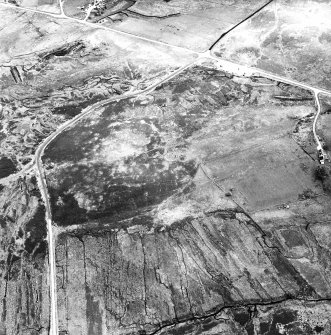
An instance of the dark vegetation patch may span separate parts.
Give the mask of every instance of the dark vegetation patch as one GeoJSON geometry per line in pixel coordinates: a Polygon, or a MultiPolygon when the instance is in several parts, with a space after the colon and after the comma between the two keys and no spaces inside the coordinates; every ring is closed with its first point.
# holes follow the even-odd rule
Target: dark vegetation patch
{"type": "Polygon", "coordinates": [[[61,190],[57,190],[50,187],[49,190],[53,212],[52,215],[54,221],[60,225],[64,226],[68,226],[76,224],[81,224],[87,221],[87,214],[86,216],[87,211],[84,209],[79,207],[77,200],[74,197],[74,195],[61,190]],[[62,204],[60,205],[57,204],[59,197],[62,201],[62,204]]]}
{"type": "Polygon", "coordinates": [[[331,167],[329,166],[318,165],[314,171],[314,175],[315,179],[321,182],[323,186],[324,191],[330,194],[331,194],[331,167]]]}
{"type": "Polygon", "coordinates": [[[254,325],[251,321],[250,323],[246,324],[245,329],[247,333],[247,335],[254,335],[256,334],[255,330],[254,325]]]}
{"type": "Polygon", "coordinates": [[[6,228],[7,223],[5,219],[2,217],[0,217],[0,226],[2,229],[6,228]]]}
{"type": "Polygon", "coordinates": [[[53,162],[71,161],[76,162],[82,159],[93,150],[93,148],[101,141],[99,140],[108,137],[110,132],[109,126],[116,121],[123,121],[123,118],[117,118],[118,114],[124,111],[128,103],[125,99],[117,103],[110,103],[106,108],[100,118],[100,122],[94,124],[90,124],[89,120],[79,122],[75,127],[71,128],[64,132],[51,143],[46,149],[44,155],[45,160],[49,159],[53,162]]]}
{"type": "Polygon", "coordinates": [[[8,176],[17,171],[16,168],[16,167],[12,160],[6,157],[1,157],[0,160],[0,178],[4,178],[8,176]]]}
{"type": "Polygon", "coordinates": [[[314,331],[308,322],[301,321],[298,317],[298,312],[295,310],[283,308],[278,310],[272,315],[272,320],[268,323],[261,323],[260,325],[261,335],[279,335],[283,334],[296,335],[311,335],[316,333],[314,331]]]}
{"type": "Polygon", "coordinates": [[[250,320],[250,314],[247,310],[243,308],[244,309],[234,309],[233,312],[234,321],[235,321],[241,325],[241,326],[245,326],[250,320]]]}
{"type": "Polygon", "coordinates": [[[321,135],[323,148],[326,152],[331,150],[331,106],[328,105],[321,116],[320,121],[319,134],[321,135]]]}
{"type": "Polygon", "coordinates": [[[318,39],[320,43],[331,43],[331,35],[328,31],[328,34],[327,32],[323,32],[319,37],[318,39]]]}
{"type": "Polygon", "coordinates": [[[70,230],[70,232],[66,232],[58,234],[58,240],[60,244],[64,243],[68,235],[69,236],[77,238],[81,240],[86,236],[99,237],[104,237],[108,234],[113,234],[115,229],[121,229],[127,231],[130,227],[135,226],[144,226],[144,229],[152,229],[154,222],[154,218],[149,208],[147,208],[137,215],[126,219],[120,220],[116,220],[107,218],[107,217],[99,219],[96,221],[90,221],[87,223],[78,227],[74,230],[70,230]]]}
{"type": "Polygon", "coordinates": [[[316,198],[317,196],[317,195],[314,191],[310,189],[306,189],[305,191],[298,195],[299,200],[303,200],[316,198]]]}
{"type": "Polygon", "coordinates": [[[205,213],[206,216],[210,216],[217,217],[221,218],[225,220],[232,219],[236,219],[236,213],[238,213],[238,211],[234,210],[218,210],[214,211],[205,213]]]}
{"type": "MultiPolygon", "coordinates": [[[[286,328],[284,329],[288,329],[288,326],[297,320],[297,311],[294,311],[286,309],[280,309],[275,312],[271,317],[271,321],[267,322],[261,322],[260,325],[260,331],[262,335],[281,335],[282,333],[282,329],[281,331],[280,326],[286,328]]],[[[296,334],[300,334],[302,333],[298,333],[296,334]]]]}
{"type": "Polygon", "coordinates": [[[42,53],[38,56],[44,60],[49,60],[54,57],[61,57],[66,56],[74,52],[77,52],[84,49],[85,47],[84,43],[81,41],[74,41],[76,42],[66,44],[66,45],[57,48],[47,52],[43,53],[42,53]]]}
{"type": "Polygon", "coordinates": [[[104,99],[104,96],[99,95],[101,96],[94,96],[92,99],[83,101],[77,104],[78,103],[73,102],[62,106],[56,107],[51,111],[55,114],[65,115],[70,118],[74,117],[80,113],[84,109],[100,100],[104,99]]]}
{"type": "Polygon", "coordinates": [[[320,333],[324,330],[324,327],[320,326],[316,325],[318,326],[315,326],[314,331],[319,334],[320,333]]]}
{"type": "Polygon", "coordinates": [[[275,324],[279,323],[285,325],[294,322],[297,318],[297,312],[295,311],[283,309],[276,312],[273,318],[273,324],[275,324]]]}
{"type": "Polygon", "coordinates": [[[260,325],[260,331],[262,335],[267,334],[270,328],[270,323],[266,322],[261,322],[260,325]]]}
{"type": "Polygon", "coordinates": [[[297,230],[285,229],[287,230],[282,230],[281,233],[282,236],[285,240],[286,245],[291,248],[296,247],[304,246],[306,245],[305,241],[301,235],[300,234],[299,235],[297,230]]]}
{"type": "Polygon", "coordinates": [[[46,240],[47,234],[47,230],[45,218],[45,208],[43,205],[39,205],[37,210],[32,219],[28,221],[25,227],[25,232],[27,236],[24,247],[27,252],[31,255],[36,256],[37,254],[46,255],[47,244],[46,240]]]}
{"type": "Polygon", "coordinates": [[[89,220],[112,219],[119,220],[138,215],[142,210],[160,203],[188,182],[189,179],[193,177],[196,172],[197,167],[194,162],[188,162],[177,164],[171,164],[169,170],[163,171],[158,171],[162,165],[162,161],[155,160],[146,162],[147,157],[142,157],[142,160],[136,159],[128,160],[127,165],[132,166],[134,162],[139,168],[135,174],[116,172],[116,166],[98,165],[94,165],[92,168],[84,166],[73,174],[68,171],[64,171],[59,187],[55,188],[49,188],[54,221],[61,225],[66,226],[76,224],[80,224],[89,220]],[[81,208],[70,189],[71,185],[75,185],[75,188],[80,190],[97,208],[89,210],[81,208]],[[95,184],[100,185],[101,191],[99,192],[91,191],[85,178],[99,171],[103,172],[102,178],[96,175],[95,184]]]}
{"type": "Polygon", "coordinates": [[[187,323],[179,326],[178,328],[170,329],[169,333],[172,335],[179,335],[188,334],[192,334],[196,327],[195,326],[193,323],[187,323]]]}

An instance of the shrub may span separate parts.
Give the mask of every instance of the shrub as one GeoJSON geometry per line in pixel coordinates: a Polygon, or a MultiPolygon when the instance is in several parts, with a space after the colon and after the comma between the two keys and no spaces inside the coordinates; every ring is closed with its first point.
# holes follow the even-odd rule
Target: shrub
{"type": "Polygon", "coordinates": [[[328,193],[331,193],[331,168],[329,167],[323,166],[319,166],[314,170],[315,179],[321,181],[323,186],[323,190],[328,193]]]}
{"type": "Polygon", "coordinates": [[[325,166],[319,166],[315,169],[314,173],[315,179],[319,180],[323,182],[325,181],[328,176],[329,175],[327,170],[325,166]]]}

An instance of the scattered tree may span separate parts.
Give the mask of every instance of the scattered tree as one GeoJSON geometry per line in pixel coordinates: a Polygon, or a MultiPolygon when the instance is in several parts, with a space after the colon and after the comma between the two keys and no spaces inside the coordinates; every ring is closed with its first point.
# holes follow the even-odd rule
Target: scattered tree
{"type": "Polygon", "coordinates": [[[329,167],[323,166],[319,166],[315,169],[314,173],[315,177],[316,180],[320,180],[322,182],[323,188],[325,192],[331,193],[331,168],[329,167]]]}

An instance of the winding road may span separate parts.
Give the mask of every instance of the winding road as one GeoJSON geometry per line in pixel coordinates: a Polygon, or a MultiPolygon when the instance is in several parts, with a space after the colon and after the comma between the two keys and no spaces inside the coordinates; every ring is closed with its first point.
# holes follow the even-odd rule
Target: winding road
{"type": "Polygon", "coordinates": [[[49,248],[49,276],[50,298],[50,335],[58,335],[57,295],[56,286],[56,270],[55,249],[57,233],[52,220],[52,215],[50,202],[42,159],[45,150],[50,143],[69,127],[74,125],[80,120],[97,109],[102,107],[112,102],[130,98],[151,92],[158,86],[176,76],[193,65],[198,63],[203,60],[210,59],[216,62],[222,70],[241,76],[259,76],[305,89],[313,92],[315,97],[317,107],[317,111],[314,119],[313,128],[314,137],[318,147],[322,147],[320,141],[316,133],[316,124],[321,111],[321,107],[318,95],[323,94],[331,96],[331,92],[283,77],[261,70],[244,66],[215,57],[210,50],[198,53],[188,49],[149,39],[120,31],[94,23],[68,17],[64,15],[61,0],[60,1],[61,14],[54,14],[32,9],[19,7],[5,3],[0,4],[2,6],[12,7],[19,10],[37,13],[50,16],[59,19],[66,19],[97,28],[111,31],[115,33],[132,37],[142,40],[169,47],[179,50],[184,50],[192,55],[198,55],[195,60],[175,71],[158,82],[144,89],[114,97],[96,103],[83,110],[79,115],[61,125],[58,129],[44,140],[37,149],[33,161],[29,163],[28,167],[24,169],[14,176],[25,173],[31,168],[36,167],[39,187],[45,206],[49,248]]]}

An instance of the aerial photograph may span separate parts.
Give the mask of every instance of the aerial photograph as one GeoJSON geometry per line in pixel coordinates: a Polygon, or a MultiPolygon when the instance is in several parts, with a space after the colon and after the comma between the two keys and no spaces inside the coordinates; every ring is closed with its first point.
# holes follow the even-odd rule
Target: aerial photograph
{"type": "Polygon", "coordinates": [[[0,335],[331,335],[331,0],[0,0],[0,335]]]}

